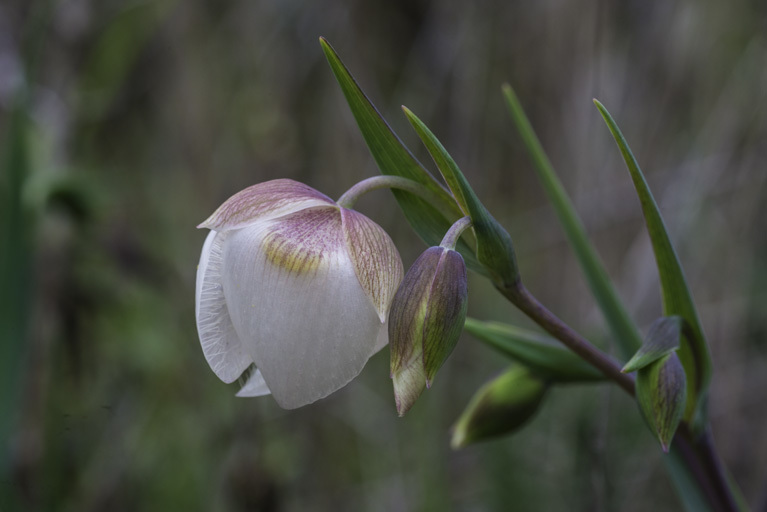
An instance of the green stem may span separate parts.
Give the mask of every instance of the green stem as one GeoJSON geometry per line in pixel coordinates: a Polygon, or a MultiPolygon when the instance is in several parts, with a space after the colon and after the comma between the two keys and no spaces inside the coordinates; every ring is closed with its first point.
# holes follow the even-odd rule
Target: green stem
{"type": "Polygon", "coordinates": [[[365,179],[357,183],[348,190],[337,200],[337,204],[344,208],[351,209],[358,199],[363,195],[371,191],[385,188],[402,190],[414,194],[427,202],[441,213],[448,219],[455,219],[455,212],[445,207],[445,203],[442,197],[427,187],[413,180],[399,176],[387,175],[381,175],[365,179]]]}
{"type": "Polygon", "coordinates": [[[499,289],[504,296],[531,319],[573,351],[600,371],[609,379],[613,381],[631,395],[634,396],[634,381],[632,377],[621,372],[621,367],[615,361],[595,347],[547,309],[529,292],[521,282],[517,282],[516,284],[508,288],[499,289]]]}
{"type": "Polygon", "coordinates": [[[462,233],[468,228],[472,226],[472,222],[470,217],[466,216],[455,222],[444,236],[440,246],[451,250],[455,250],[455,247],[462,233]]]}

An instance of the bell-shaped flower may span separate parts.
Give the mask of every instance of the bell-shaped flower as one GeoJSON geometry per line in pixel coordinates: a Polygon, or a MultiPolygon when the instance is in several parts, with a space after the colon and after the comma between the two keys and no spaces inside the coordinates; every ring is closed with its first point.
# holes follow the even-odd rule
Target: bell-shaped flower
{"type": "Polygon", "coordinates": [[[393,300],[389,326],[389,334],[391,341],[391,374],[393,381],[396,406],[400,417],[409,410],[426,387],[430,387],[436,373],[455,347],[465,322],[468,295],[466,269],[463,258],[457,251],[444,247],[431,247],[420,256],[408,271],[393,300]]]}
{"type": "Polygon", "coordinates": [[[257,396],[271,393],[282,408],[295,408],[314,402],[342,387],[359,374],[369,358],[388,343],[387,320],[391,302],[403,275],[401,259],[392,241],[382,228],[360,213],[341,207],[324,195],[306,185],[287,179],[279,179],[251,186],[230,198],[198,227],[212,229],[204,244],[197,274],[196,295],[196,315],[198,332],[205,357],[216,375],[225,382],[233,382],[255,364],[238,396],[257,396]]]}

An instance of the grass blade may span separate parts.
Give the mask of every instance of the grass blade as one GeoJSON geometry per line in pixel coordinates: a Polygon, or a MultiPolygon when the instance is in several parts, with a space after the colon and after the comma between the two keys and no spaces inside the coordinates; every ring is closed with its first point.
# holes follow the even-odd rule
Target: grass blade
{"type": "Polygon", "coordinates": [[[571,244],[593,294],[604,315],[622,357],[626,359],[632,356],[641,345],[642,337],[636,325],[629,315],[615,289],[595,249],[588,239],[584,228],[568,195],[557,176],[512,88],[505,83],[503,91],[510,113],[532,159],[538,175],[571,244]]]}
{"type": "Polygon", "coordinates": [[[684,321],[679,317],[673,316],[671,317],[662,317],[656,320],[651,327],[645,340],[641,347],[637,352],[624,366],[622,370],[625,373],[636,371],[654,362],[679,348],[683,329],[682,325],[684,321]]]}

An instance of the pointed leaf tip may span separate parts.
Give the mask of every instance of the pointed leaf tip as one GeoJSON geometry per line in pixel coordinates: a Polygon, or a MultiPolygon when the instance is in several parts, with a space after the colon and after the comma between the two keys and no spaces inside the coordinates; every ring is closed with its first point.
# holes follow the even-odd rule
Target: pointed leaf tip
{"type": "MultiPolygon", "coordinates": [[[[341,89],[371,154],[382,174],[405,177],[423,185],[439,197],[441,204],[439,208],[408,192],[400,190],[392,190],[395,197],[407,220],[419,236],[430,246],[438,245],[444,234],[454,221],[465,216],[452,196],[419,162],[391,128],[385,119],[366,95],[327,40],[321,37],[320,42],[330,67],[341,89]],[[449,219],[439,211],[455,212],[449,219]]],[[[471,246],[462,240],[459,249],[471,269],[483,274],[487,273],[484,266],[478,261],[471,246]]]]}
{"type": "Polygon", "coordinates": [[[528,152],[539,179],[552,205],[582,269],[592,292],[609,326],[622,357],[629,358],[641,345],[642,338],[635,324],[619,296],[595,248],[591,242],[570,198],[561,182],[512,87],[507,83],[502,86],[503,93],[510,116],[528,152]]]}
{"type": "Polygon", "coordinates": [[[411,111],[403,106],[403,111],[430,154],[461,209],[471,219],[477,242],[476,257],[484,267],[496,286],[503,288],[511,287],[520,280],[512,241],[510,235],[493,217],[479,199],[454,160],[430,129],[411,111]]]}
{"type": "Polygon", "coordinates": [[[684,320],[680,317],[676,316],[670,316],[657,319],[651,327],[647,337],[638,351],[626,364],[621,371],[624,373],[629,373],[640,369],[648,365],[673,351],[677,350],[680,346],[684,320]]]}
{"type": "Polygon", "coordinates": [[[660,280],[664,316],[678,315],[685,320],[685,332],[678,351],[678,355],[687,377],[687,403],[684,419],[689,422],[694,432],[701,432],[706,423],[706,407],[708,391],[712,370],[712,362],[698,314],[679,259],[672,243],[659,208],[635,157],[619,127],[608,111],[598,100],[594,102],[608,127],[623,157],[639,199],[654,252],[660,280]]]}

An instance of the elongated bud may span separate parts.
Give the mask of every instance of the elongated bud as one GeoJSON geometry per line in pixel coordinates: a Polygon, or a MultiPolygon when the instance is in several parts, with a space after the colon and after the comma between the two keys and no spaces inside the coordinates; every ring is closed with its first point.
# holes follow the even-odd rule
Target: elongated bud
{"type": "Polygon", "coordinates": [[[686,379],[685,372],[676,353],[673,352],[642,368],[637,372],[636,389],[636,394],[640,409],[653,432],[659,440],[664,451],[668,452],[670,444],[684,413],[686,401],[686,379]]]}
{"type": "Polygon", "coordinates": [[[456,345],[465,321],[467,305],[467,285],[466,268],[462,256],[454,250],[443,247],[431,247],[422,254],[409,270],[393,299],[389,321],[389,336],[391,344],[391,372],[397,409],[400,416],[410,409],[425,387],[430,386],[437,372],[456,345]]]}
{"type": "Polygon", "coordinates": [[[455,450],[474,442],[511,433],[527,422],[537,411],[549,387],[544,381],[532,374],[524,366],[513,366],[478,390],[454,427],[451,445],[455,450]]]}

